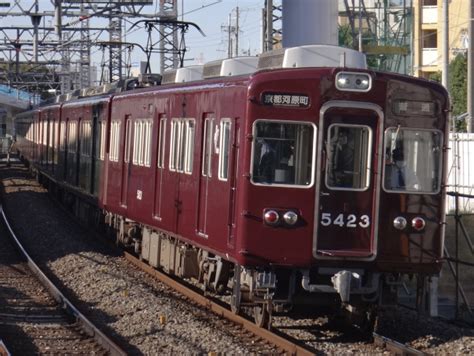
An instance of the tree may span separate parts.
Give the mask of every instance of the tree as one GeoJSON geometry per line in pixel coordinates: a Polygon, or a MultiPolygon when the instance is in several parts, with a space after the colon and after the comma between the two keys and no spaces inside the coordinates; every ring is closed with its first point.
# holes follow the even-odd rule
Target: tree
{"type": "MultiPolygon", "coordinates": [[[[448,86],[451,98],[453,110],[451,114],[455,117],[467,112],[467,54],[458,54],[449,64],[448,86]]],[[[460,120],[455,123],[456,127],[456,131],[463,132],[467,132],[467,124],[465,120],[460,120]]],[[[441,72],[430,74],[430,79],[441,83],[441,72]]]]}

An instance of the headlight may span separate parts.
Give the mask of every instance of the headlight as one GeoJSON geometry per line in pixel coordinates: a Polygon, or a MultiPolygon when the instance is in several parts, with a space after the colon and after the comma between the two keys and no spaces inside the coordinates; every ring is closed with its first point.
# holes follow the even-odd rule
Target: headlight
{"type": "Polygon", "coordinates": [[[284,219],[285,223],[291,226],[295,225],[297,223],[298,219],[298,214],[297,214],[293,211],[287,211],[283,216],[283,221],[284,219]]]}
{"type": "Polygon", "coordinates": [[[371,77],[368,73],[345,72],[339,72],[336,76],[336,88],[342,91],[351,91],[368,92],[371,88],[371,77]]]}
{"type": "Polygon", "coordinates": [[[397,217],[393,220],[393,225],[396,229],[401,230],[405,229],[405,228],[407,225],[407,220],[403,217],[399,217],[401,216],[397,217]]]}

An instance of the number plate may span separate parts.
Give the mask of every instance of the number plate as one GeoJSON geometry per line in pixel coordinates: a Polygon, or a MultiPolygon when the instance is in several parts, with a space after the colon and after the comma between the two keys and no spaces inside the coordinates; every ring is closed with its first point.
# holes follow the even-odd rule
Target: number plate
{"type": "Polygon", "coordinates": [[[321,225],[326,227],[331,225],[335,225],[341,227],[354,228],[358,227],[367,228],[370,226],[370,219],[369,215],[364,215],[358,216],[351,214],[346,215],[341,213],[341,214],[322,213],[320,221],[321,225]]]}

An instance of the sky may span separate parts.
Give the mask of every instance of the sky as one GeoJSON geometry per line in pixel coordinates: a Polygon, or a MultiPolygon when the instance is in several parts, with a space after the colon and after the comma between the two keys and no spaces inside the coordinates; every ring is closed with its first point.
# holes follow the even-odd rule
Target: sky
{"type": "MultiPolygon", "coordinates": [[[[253,55],[261,52],[261,17],[264,0],[223,0],[219,2],[216,0],[184,0],[184,20],[193,22],[200,26],[207,37],[202,37],[197,31],[191,30],[186,40],[186,43],[190,50],[189,57],[191,64],[196,64],[213,60],[227,57],[227,33],[221,29],[227,26],[229,21],[229,14],[232,14],[234,24],[236,13],[236,8],[239,7],[239,25],[240,29],[239,34],[239,52],[244,51],[253,55]]],[[[182,1],[179,5],[181,11],[182,1]]]]}
{"type": "MultiPolygon", "coordinates": [[[[240,14],[240,48],[253,55],[261,52],[261,10],[264,5],[264,0],[178,0],[178,6],[179,20],[194,22],[202,29],[206,36],[202,36],[198,31],[191,27],[186,37],[186,45],[189,51],[186,55],[185,65],[199,64],[218,59],[227,57],[227,33],[221,29],[228,25],[229,15],[232,11],[235,20],[235,8],[239,6],[240,14]]],[[[145,47],[146,43],[146,32],[144,28],[129,30],[134,19],[125,24],[126,34],[125,41],[139,43],[145,47]]],[[[20,17],[6,17],[0,17],[1,26],[18,25],[26,25],[31,26],[31,21],[28,16],[20,17]]],[[[15,6],[15,1],[10,0],[11,8],[1,8],[0,11],[19,11],[18,3],[24,10],[30,9],[35,0],[19,0],[15,6]]],[[[91,46],[92,65],[99,66],[102,59],[101,49],[97,46],[91,46]]],[[[140,49],[135,49],[131,56],[132,64],[138,66],[140,61],[145,59],[145,55],[140,49]]],[[[52,0],[38,0],[40,11],[53,11],[52,0]]],[[[106,26],[108,22],[106,19],[94,17],[90,21],[90,27],[106,26]]],[[[153,0],[154,4],[150,6],[145,6],[141,13],[156,13],[158,0],[153,0]]],[[[152,59],[152,70],[156,72],[159,70],[159,54],[153,54],[152,59]]],[[[108,36],[105,32],[101,40],[108,41],[108,36]]],[[[52,19],[49,18],[46,25],[52,25],[52,19]]],[[[3,37],[0,33],[0,41],[3,41],[3,37]]],[[[158,38],[156,33],[153,38],[158,38]]]]}

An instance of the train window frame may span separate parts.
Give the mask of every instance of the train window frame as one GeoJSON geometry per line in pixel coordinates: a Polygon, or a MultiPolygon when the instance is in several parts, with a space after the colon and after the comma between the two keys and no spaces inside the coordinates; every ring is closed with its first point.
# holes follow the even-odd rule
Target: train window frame
{"type": "Polygon", "coordinates": [[[101,122],[100,120],[99,126],[100,134],[99,132],[100,142],[99,157],[98,157],[102,162],[105,158],[106,138],[106,122],[107,121],[103,120],[101,122]]]}
{"type": "Polygon", "coordinates": [[[85,120],[80,122],[80,141],[81,139],[80,148],[80,154],[83,156],[90,157],[92,149],[91,145],[92,141],[91,137],[92,129],[92,124],[90,120],[85,120]]]}
{"type": "Polygon", "coordinates": [[[54,121],[52,120],[48,120],[49,124],[48,123],[49,129],[49,134],[48,143],[48,147],[53,148],[54,138],[54,121]]]}
{"type": "Polygon", "coordinates": [[[58,150],[58,146],[59,132],[59,122],[56,120],[54,123],[54,137],[55,137],[53,145],[54,150],[58,150]]]}
{"type": "Polygon", "coordinates": [[[131,152],[132,126],[132,121],[130,115],[125,116],[125,137],[124,158],[124,163],[130,163],[131,152]]]}
{"type": "Polygon", "coordinates": [[[67,149],[68,153],[76,153],[77,151],[77,143],[78,145],[77,138],[77,121],[68,121],[67,136],[67,149]]]}
{"type": "MultiPolygon", "coordinates": [[[[443,155],[444,135],[442,131],[438,129],[431,129],[411,127],[392,126],[386,128],[384,132],[383,143],[383,159],[384,159],[382,171],[382,181],[381,185],[384,192],[391,194],[399,194],[422,195],[435,195],[440,193],[442,188],[442,179],[443,155]],[[423,190],[413,190],[390,189],[386,187],[387,167],[387,158],[385,154],[386,147],[387,141],[387,135],[390,130],[400,130],[422,132],[426,132],[437,133],[439,136],[439,150],[440,152],[438,160],[437,176],[438,180],[437,185],[437,189],[433,191],[423,190]]],[[[415,176],[417,175],[413,173],[415,176]]]]}
{"type": "Polygon", "coordinates": [[[152,130],[153,124],[152,119],[147,118],[145,119],[139,119],[135,120],[133,126],[134,130],[133,153],[132,164],[137,166],[146,167],[151,167],[151,140],[152,130]]]}
{"type": "Polygon", "coordinates": [[[224,118],[220,120],[219,129],[219,146],[218,169],[218,179],[224,182],[228,180],[228,171],[230,156],[230,150],[232,127],[232,122],[230,118],[224,118]]]}
{"type": "Polygon", "coordinates": [[[170,142],[169,165],[169,170],[173,172],[179,172],[178,169],[179,152],[180,146],[180,140],[182,125],[182,121],[178,118],[171,118],[170,138],[170,142]]]}
{"type": "Polygon", "coordinates": [[[184,173],[190,175],[191,175],[193,170],[194,154],[194,144],[195,138],[196,124],[195,119],[191,118],[187,119],[183,119],[184,123],[183,136],[185,132],[185,137],[183,137],[183,145],[184,157],[183,161],[184,165],[184,173]]]}
{"type": "Polygon", "coordinates": [[[157,166],[160,170],[165,168],[165,162],[166,140],[166,131],[167,117],[164,115],[162,115],[159,120],[159,136],[158,149],[157,162],[157,166]]]}
{"type": "Polygon", "coordinates": [[[121,125],[121,121],[119,120],[112,120],[111,123],[110,135],[109,154],[109,161],[114,162],[118,162],[119,160],[119,145],[120,137],[121,125]]]}
{"type": "Polygon", "coordinates": [[[328,190],[337,191],[353,191],[362,192],[366,191],[370,188],[372,180],[371,181],[372,162],[373,140],[373,131],[371,127],[367,125],[353,124],[334,123],[328,126],[327,133],[326,154],[325,171],[325,175],[324,179],[325,185],[328,190]],[[360,188],[349,187],[339,186],[330,185],[328,180],[329,178],[330,164],[330,160],[332,156],[329,154],[330,150],[330,141],[329,143],[330,133],[331,129],[335,127],[346,128],[365,128],[368,132],[368,136],[366,150],[367,150],[366,161],[367,162],[365,170],[366,172],[365,182],[365,186],[360,188]]]}
{"type": "Polygon", "coordinates": [[[212,178],[212,156],[213,146],[214,128],[214,124],[215,118],[208,117],[204,121],[203,135],[204,135],[202,155],[202,162],[201,175],[204,177],[212,178]]]}
{"type": "Polygon", "coordinates": [[[312,121],[295,120],[267,119],[258,119],[253,122],[252,129],[252,135],[253,139],[252,142],[250,166],[250,174],[251,178],[250,181],[254,186],[273,187],[277,188],[281,187],[299,189],[310,189],[314,187],[316,175],[315,172],[316,163],[317,143],[318,128],[312,121]],[[256,146],[257,134],[257,125],[264,122],[297,125],[304,125],[311,128],[313,137],[311,141],[312,145],[311,152],[310,170],[311,176],[309,184],[293,184],[273,182],[270,183],[266,182],[258,182],[254,180],[254,170],[256,146]]]}
{"type": "Polygon", "coordinates": [[[59,150],[63,152],[66,151],[67,145],[66,147],[67,135],[67,121],[61,121],[60,126],[60,135],[59,150]]]}

